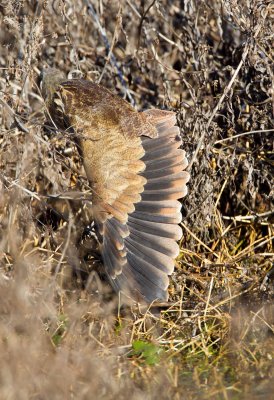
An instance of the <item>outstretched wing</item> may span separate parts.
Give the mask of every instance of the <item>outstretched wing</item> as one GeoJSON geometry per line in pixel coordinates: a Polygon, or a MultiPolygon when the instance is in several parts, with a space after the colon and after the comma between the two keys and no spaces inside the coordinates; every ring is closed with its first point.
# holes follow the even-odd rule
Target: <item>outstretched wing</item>
{"type": "Polygon", "coordinates": [[[117,291],[122,291],[131,297],[148,301],[159,299],[167,299],[168,276],[173,272],[175,259],[180,251],[177,242],[181,237],[181,230],[178,225],[181,220],[181,205],[179,201],[187,192],[186,184],[190,176],[185,170],[187,163],[184,151],[180,149],[181,139],[174,112],[151,110],[144,113],[138,113],[127,103],[104,88],[87,81],[74,80],[61,83],[52,98],[50,111],[55,113],[55,119],[61,127],[63,122],[68,127],[73,128],[82,154],[84,166],[93,191],[94,218],[97,226],[101,247],[102,256],[106,270],[112,284],[117,291]]]}
{"type": "MultiPolygon", "coordinates": [[[[179,255],[179,248],[177,242],[182,236],[181,228],[177,225],[181,222],[181,205],[178,200],[187,194],[186,184],[189,179],[189,175],[185,170],[187,163],[184,151],[180,149],[181,141],[179,128],[175,126],[176,120],[174,113],[157,110],[146,111],[147,118],[157,127],[158,138],[141,137],[140,148],[144,151],[136,153],[127,166],[128,176],[120,174],[118,165],[117,172],[121,177],[125,177],[128,183],[120,193],[119,200],[110,205],[108,218],[103,221],[99,218],[99,226],[102,255],[107,272],[115,289],[123,291],[131,297],[152,301],[156,299],[166,300],[168,296],[167,291],[169,281],[168,277],[174,270],[174,259],[179,255]],[[130,165],[139,165],[136,160],[141,156],[142,168],[132,171],[130,165]],[[119,218],[119,213],[127,214],[125,219],[119,218]]],[[[111,190],[119,189],[114,185],[111,190]]],[[[99,209],[102,205],[99,200],[99,209]]]]}

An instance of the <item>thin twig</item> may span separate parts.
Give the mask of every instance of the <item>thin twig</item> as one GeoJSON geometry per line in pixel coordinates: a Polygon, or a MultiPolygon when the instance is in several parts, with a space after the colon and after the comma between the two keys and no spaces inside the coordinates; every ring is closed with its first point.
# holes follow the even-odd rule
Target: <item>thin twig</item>
{"type": "Polygon", "coordinates": [[[106,48],[107,53],[110,54],[110,60],[111,64],[116,68],[117,74],[122,86],[122,89],[132,105],[135,105],[135,102],[129,91],[121,70],[118,65],[117,59],[116,58],[111,51],[111,46],[109,43],[106,33],[105,29],[102,26],[93,6],[90,1],[86,1],[86,3],[89,15],[91,15],[95,22],[97,26],[102,38],[106,48]]]}
{"type": "Polygon", "coordinates": [[[196,159],[198,153],[204,140],[204,138],[206,134],[207,133],[212,121],[214,118],[221,105],[231,89],[236,79],[238,74],[244,63],[248,54],[249,48],[249,42],[247,42],[245,46],[242,58],[231,79],[227,86],[225,87],[224,91],[217,104],[213,110],[211,115],[206,125],[206,128],[202,134],[199,141],[192,158],[187,169],[188,170],[190,170],[192,166],[196,159]]]}
{"type": "Polygon", "coordinates": [[[155,4],[156,0],[153,0],[152,2],[147,8],[141,16],[141,20],[138,27],[138,41],[137,50],[139,49],[140,45],[140,41],[142,26],[143,22],[147,15],[149,11],[153,6],[155,4]]]}
{"type": "Polygon", "coordinates": [[[232,217],[226,216],[222,216],[223,219],[235,221],[243,221],[250,220],[252,221],[261,218],[265,218],[270,216],[274,214],[274,210],[270,210],[270,211],[258,214],[243,216],[239,215],[239,216],[232,217]]]}
{"type": "Polygon", "coordinates": [[[63,250],[54,273],[54,277],[56,278],[61,268],[61,265],[63,261],[65,258],[69,245],[71,242],[72,221],[71,215],[68,219],[68,223],[67,236],[63,250]]]}
{"type": "Polygon", "coordinates": [[[10,185],[10,189],[13,186],[15,186],[22,190],[23,191],[31,197],[32,197],[40,201],[41,201],[41,199],[36,192],[33,192],[27,189],[19,184],[14,180],[11,180],[4,175],[2,173],[0,176],[10,185]]]}
{"type": "Polygon", "coordinates": [[[219,140],[214,143],[214,145],[225,142],[226,141],[233,140],[240,137],[252,134],[260,133],[273,132],[274,132],[274,129],[269,129],[265,130],[256,130],[245,132],[229,137],[219,140]]]}
{"type": "Polygon", "coordinates": [[[107,56],[106,61],[100,76],[97,82],[99,85],[101,81],[106,70],[106,68],[111,59],[111,58],[113,54],[113,49],[116,42],[118,38],[119,34],[119,30],[121,29],[122,19],[122,8],[120,5],[118,12],[116,20],[116,23],[114,32],[113,37],[109,51],[108,55],[107,56]]]}
{"type": "Polygon", "coordinates": [[[192,230],[188,229],[186,225],[182,222],[181,224],[186,231],[200,244],[216,257],[218,258],[219,257],[217,253],[216,253],[211,249],[204,243],[192,232],[190,231],[192,230]]]}
{"type": "Polygon", "coordinates": [[[6,109],[10,115],[14,120],[19,128],[25,133],[29,133],[29,131],[25,126],[17,115],[15,111],[1,98],[0,97],[0,102],[6,109]]]}

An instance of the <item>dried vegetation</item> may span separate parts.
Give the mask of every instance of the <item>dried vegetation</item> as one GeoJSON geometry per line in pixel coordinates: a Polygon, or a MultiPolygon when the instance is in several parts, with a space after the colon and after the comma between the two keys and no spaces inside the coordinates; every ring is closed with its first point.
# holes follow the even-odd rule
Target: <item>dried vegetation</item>
{"type": "Polygon", "coordinates": [[[184,1],[61,1],[22,1],[3,0],[0,5],[0,127],[0,399],[63,399],[118,398],[147,399],[159,398],[270,399],[273,382],[273,203],[273,5],[271,1],[250,0],[184,1]],[[98,272],[100,268],[92,228],[83,230],[92,220],[89,204],[74,193],[80,191],[88,196],[89,188],[76,148],[71,139],[45,124],[45,108],[39,87],[39,74],[44,66],[56,66],[70,76],[82,76],[99,81],[141,109],[155,106],[176,110],[185,148],[190,158],[191,179],[188,196],[183,203],[183,235],[176,273],[171,277],[170,304],[147,309],[123,308],[98,272]]]}

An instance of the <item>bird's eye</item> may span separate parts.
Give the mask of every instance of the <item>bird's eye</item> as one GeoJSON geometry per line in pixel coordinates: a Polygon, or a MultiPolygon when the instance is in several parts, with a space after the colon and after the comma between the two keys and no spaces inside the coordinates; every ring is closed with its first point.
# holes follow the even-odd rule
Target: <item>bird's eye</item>
{"type": "Polygon", "coordinates": [[[71,70],[68,74],[68,79],[81,79],[83,78],[83,74],[82,71],[74,69],[75,70],[71,70]]]}

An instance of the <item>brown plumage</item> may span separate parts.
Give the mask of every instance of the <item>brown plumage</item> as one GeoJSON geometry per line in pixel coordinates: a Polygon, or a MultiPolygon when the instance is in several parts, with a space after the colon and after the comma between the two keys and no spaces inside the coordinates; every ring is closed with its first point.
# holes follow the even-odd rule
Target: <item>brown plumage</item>
{"type": "Polygon", "coordinates": [[[178,225],[181,221],[180,202],[177,200],[186,195],[189,175],[185,170],[187,163],[184,151],[180,149],[181,140],[174,113],[155,109],[139,113],[128,103],[105,88],[86,80],[65,80],[57,71],[51,70],[45,74],[43,81],[43,91],[51,118],[58,127],[69,129],[73,131],[79,145],[85,170],[93,191],[93,209],[103,259],[106,271],[113,286],[118,291],[122,291],[131,297],[148,301],[167,299],[168,277],[174,270],[174,259],[180,254],[177,242],[183,233],[178,225]]]}

